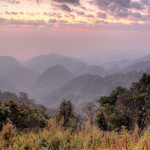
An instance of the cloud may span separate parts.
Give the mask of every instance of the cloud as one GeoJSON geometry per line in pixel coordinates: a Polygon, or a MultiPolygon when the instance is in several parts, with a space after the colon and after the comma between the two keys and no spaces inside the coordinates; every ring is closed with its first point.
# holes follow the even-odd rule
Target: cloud
{"type": "Polygon", "coordinates": [[[114,16],[115,17],[126,18],[130,16],[131,14],[131,16],[140,17],[139,13],[138,16],[137,14],[133,14],[133,10],[138,13],[140,12],[139,11],[147,10],[146,9],[148,6],[148,1],[150,0],[141,0],[137,1],[127,0],[94,0],[94,4],[97,6],[98,6],[99,9],[104,11],[110,15],[114,16]]]}
{"type": "Polygon", "coordinates": [[[36,0],[37,3],[41,2],[39,1],[41,0],[36,0]]]}
{"type": "Polygon", "coordinates": [[[4,25],[6,23],[7,19],[3,18],[0,18],[0,25],[4,25]]]}
{"type": "Polygon", "coordinates": [[[56,12],[58,13],[54,12],[50,13],[52,12],[43,12],[43,15],[51,17],[52,16],[56,18],[62,18],[62,17],[61,13],[56,12]]]}
{"type": "MultiPolygon", "coordinates": [[[[35,12],[24,12],[23,16],[23,12],[18,12],[18,10],[3,11],[1,17],[0,21],[0,25],[5,25],[10,27],[14,27],[15,25],[18,27],[23,25],[31,27],[35,26],[36,27],[40,26],[41,27],[49,27],[65,29],[73,28],[88,29],[101,29],[105,25],[108,27],[113,28],[118,26],[116,25],[123,27],[132,25],[132,23],[143,24],[149,23],[150,19],[150,15],[147,13],[145,13],[148,7],[150,7],[150,0],[140,0],[136,1],[130,0],[92,0],[93,2],[94,3],[89,3],[89,1],[85,2],[86,0],[51,0],[26,0],[28,1],[32,1],[32,5],[35,5],[36,8],[39,9],[44,5],[44,6],[48,4],[48,8],[46,9],[42,9],[40,10],[44,11],[38,14],[35,12]],[[11,16],[8,18],[23,18],[24,16],[25,15],[30,15],[29,19],[25,20],[5,19],[2,17],[8,17],[9,14],[11,16]],[[38,21],[33,19],[36,17],[38,17],[38,15],[40,16],[38,21]],[[95,4],[91,6],[93,7],[88,7],[89,4],[95,4]],[[44,15],[43,20],[39,19],[44,15]],[[39,2],[39,5],[35,4],[39,2]],[[120,26],[119,23],[123,23],[120,26]],[[76,4],[81,4],[77,6],[76,4]],[[20,17],[22,15],[23,17],[20,17]],[[74,4],[76,5],[71,5],[74,4]]],[[[22,2],[20,5],[21,6],[22,2]]]]}
{"type": "MultiPolygon", "coordinates": [[[[52,29],[61,30],[70,29],[68,30],[91,31],[97,31],[95,32],[104,31],[149,31],[150,29],[150,23],[140,24],[139,24],[135,22],[129,25],[128,25],[121,23],[110,23],[106,21],[100,20],[94,20],[96,21],[92,24],[88,24],[90,23],[84,21],[80,21],[76,23],[72,23],[68,22],[65,20],[59,20],[51,19],[47,22],[46,22],[42,20],[37,20],[33,21],[31,20],[27,21],[23,20],[8,19],[0,18],[0,24],[1,28],[14,28],[21,29],[26,27],[27,28],[37,29],[37,28],[42,26],[43,29],[44,27],[44,30],[48,30],[52,29]],[[55,23],[57,23],[57,26],[55,26],[55,23]],[[25,26],[22,26],[23,25],[25,26]]],[[[150,20],[150,15],[149,18],[150,20]]],[[[41,28],[39,29],[42,30],[41,28]]]]}
{"type": "Polygon", "coordinates": [[[78,5],[79,4],[79,0],[51,0],[58,3],[66,3],[78,5]]]}
{"type": "Polygon", "coordinates": [[[6,11],[5,14],[10,15],[23,15],[25,13],[21,12],[10,12],[6,11]]]}
{"type": "Polygon", "coordinates": [[[76,11],[77,15],[81,16],[85,16],[85,13],[81,11],[77,11],[77,13],[76,11]]]}
{"type": "Polygon", "coordinates": [[[90,14],[86,15],[87,18],[94,18],[94,16],[90,14]]]}
{"type": "Polygon", "coordinates": [[[98,18],[103,18],[103,19],[107,18],[107,14],[102,12],[98,12],[97,15],[98,18]]]}
{"type": "Polygon", "coordinates": [[[131,8],[139,10],[143,10],[144,9],[144,5],[142,3],[136,2],[131,2],[130,7],[131,8]]]}
{"type": "Polygon", "coordinates": [[[43,20],[27,20],[29,21],[22,20],[10,19],[0,18],[0,24],[3,25],[26,25],[35,26],[46,25],[46,22],[43,20]]]}
{"type": "Polygon", "coordinates": [[[50,23],[52,23],[53,24],[57,22],[57,20],[55,19],[51,19],[47,22],[50,23]]]}
{"type": "Polygon", "coordinates": [[[65,4],[67,3],[68,4],[79,5],[80,4],[80,0],[27,0],[29,1],[33,1],[39,4],[39,3],[44,2],[53,2],[65,4]]]}
{"type": "Polygon", "coordinates": [[[142,17],[142,15],[138,12],[134,12],[136,13],[133,13],[130,15],[134,17],[132,18],[136,18],[141,19],[142,17]]]}
{"type": "Polygon", "coordinates": [[[5,26],[14,25],[19,26],[23,25],[30,26],[36,26],[34,27],[40,26],[42,25],[46,27],[50,25],[55,25],[53,24],[58,23],[59,26],[62,26],[67,24],[68,22],[64,20],[49,19],[49,21],[47,22],[43,20],[31,20],[25,21],[27,20],[22,20],[10,19],[0,18],[0,25],[7,25],[5,26]]]}
{"type": "Polygon", "coordinates": [[[60,5],[58,5],[59,8],[64,11],[68,12],[72,12],[72,10],[68,5],[64,4],[60,5]]]}
{"type": "Polygon", "coordinates": [[[61,24],[66,24],[69,23],[65,20],[59,20],[58,22],[61,24]]]}
{"type": "Polygon", "coordinates": [[[5,2],[11,4],[19,4],[21,2],[17,0],[1,0],[1,2],[5,2]]]}

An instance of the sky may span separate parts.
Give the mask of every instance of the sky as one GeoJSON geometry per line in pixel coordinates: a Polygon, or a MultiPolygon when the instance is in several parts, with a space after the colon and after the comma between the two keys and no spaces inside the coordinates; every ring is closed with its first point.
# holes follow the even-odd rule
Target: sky
{"type": "Polygon", "coordinates": [[[21,60],[25,60],[37,55],[46,54],[53,52],[76,57],[94,57],[115,55],[121,58],[125,57],[128,58],[138,57],[150,54],[150,0],[0,0],[0,55],[9,55],[21,60]]]}

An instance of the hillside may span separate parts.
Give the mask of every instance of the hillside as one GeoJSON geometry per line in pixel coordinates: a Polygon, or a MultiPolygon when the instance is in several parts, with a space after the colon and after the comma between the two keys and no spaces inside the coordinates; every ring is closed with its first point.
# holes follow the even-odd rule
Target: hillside
{"type": "MultiPolygon", "coordinates": [[[[150,116],[149,112],[150,108],[150,97],[149,93],[150,89],[150,75],[146,74],[143,74],[142,78],[128,89],[122,87],[118,87],[115,89],[107,96],[102,97],[98,100],[99,106],[97,106],[93,103],[89,103],[84,106],[84,116],[79,115],[78,113],[74,112],[74,108],[70,100],[65,100],[61,102],[59,107],[57,111],[49,116],[46,112],[44,107],[35,105],[33,109],[34,101],[28,98],[27,94],[22,93],[18,96],[13,93],[5,92],[4,93],[0,92],[0,138],[1,140],[0,149],[7,149],[5,150],[14,149],[43,149],[60,150],[58,149],[66,150],[66,149],[70,150],[75,149],[75,150],[82,149],[88,150],[95,149],[93,150],[102,149],[112,149],[116,150],[117,149],[122,150],[126,149],[133,150],[135,149],[142,150],[140,149],[149,150],[150,145],[149,140],[150,142],[150,116]]],[[[94,76],[95,80],[100,79],[102,77],[94,76]]],[[[135,75],[136,72],[132,72],[131,76],[135,75]]],[[[91,75],[86,75],[89,80],[91,75]]],[[[117,74],[118,78],[122,74],[117,74]]],[[[130,75],[128,73],[127,77],[130,75]]]]}
{"type": "Polygon", "coordinates": [[[140,72],[141,71],[145,72],[149,70],[150,70],[150,60],[146,60],[148,61],[143,61],[137,62],[132,65],[125,67],[120,70],[121,72],[125,72],[136,71],[140,72]]]}
{"type": "MultiPolygon", "coordinates": [[[[26,91],[27,90],[27,86],[37,77],[37,73],[34,71],[30,69],[25,67],[16,60],[15,58],[6,56],[0,56],[0,77],[5,80],[5,84],[7,80],[7,86],[12,88],[5,88],[6,86],[1,86],[0,90],[4,91],[7,90],[11,91],[12,92],[18,91],[13,89],[19,89],[19,91],[26,91]],[[9,83],[9,86],[8,85],[9,83]],[[14,90],[11,90],[12,89],[14,90]]],[[[3,82],[4,84],[4,81],[3,82]]]]}
{"type": "Polygon", "coordinates": [[[74,77],[70,72],[60,65],[56,65],[54,66],[49,68],[38,77],[35,82],[31,85],[30,90],[32,91],[31,95],[35,98],[39,100],[45,95],[50,92],[54,90],[55,90],[60,87],[65,83],[68,81],[70,81],[74,77]]]}
{"type": "Polygon", "coordinates": [[[17,93],[20,91],[14,86],[7,81],[2,78],[0,78],[0,91],[9,91],[17,93]]]}
{"type": "Polygon", "coordinates": [[[37,79],[38,74],[34,71],[30,69],[23,66],[18,66],[20,67],[14,67],[10,69],[4,77],[7,81],[11,83],[22,90],[22,91],[27,89],[25,88],[35,80],[36,77],[37,79]]]}
{"type": "Polygon", "coordinates": [[[105,63],[102,64],[102,66],[103,66],[108,70],[112,70],[110,71],[115,70],[117,70],[124,67],[128,66],[134,63],[134,60],[122,59],[123,60],[115,61],[109,61],[105,63]]]}
{"type": "Polygon", "coordinates": [[[146,55],[146,56],[140,59],[138,59],[138,62],[142,61],[146,61],[150,60],[150,55],[146,55]]]}
{"type": "Polygon", "coordinates": [[[119,86],[130,87],[132,82],[134,82],[138,80],[142,75],[142,73],[131,72],[127,74],[119,73],[113,75],[107,76],[103,78],[99,76],[95,75],[84,75],[77,77],[74,79],[70,81],[56,91],[54,91],[50,93],[43,99],[42,103],[50,106],[50,105],[59,103],[63,98],[72,100],[74,104],[79,105],[80,103],[80,105],[90,101],[96,102],[97,99],[101,96],[107,95],[115,88],[119,86]]]}
{"type": "Polygon", "coordinates": [[[106,75],[106,71],[103,67],[95,65],[91,65],[93,66],[88,66],[83,69],[79,74],[80,75],[89,74],[96,75],[105,76],[106,75]]]}
{"type": "Polygon", "coordinates": [[[8,56],[0,56],[0,76],[3,76],[7,74],[7,72],[13,68],[18,67],[22,66],[21,65],[15,58],[8,56]]]}
{"type": "Polygon", "coordinates": [[[0,103],[5,102],[13,101],[18,104],[26,104],[33,108],[37,108],[41,111],[43,111],[49,114],[53,114],[56,110],[57,109],[53,109],[51,110],[44,106],[39,104],[37,104],[37,101],[29,97],[27,93],[21,92],[17,94],[9,91],[0,91],[0,103]]]}
{"type": "Polygon", "coordinates": [[[26,66],[32,69],[42,73],[44,71],[48,69],[49,67],[59,64],[66,68],[68,70],[73,73],[75,73],[79,71],[83,68],[87,66],[86,64],[76,59],[71,57],[67,57],[62,55],[52,53],[52,54],[47,55],[43,55],[32,58],[32,59],[25,63],[26,66]]]}

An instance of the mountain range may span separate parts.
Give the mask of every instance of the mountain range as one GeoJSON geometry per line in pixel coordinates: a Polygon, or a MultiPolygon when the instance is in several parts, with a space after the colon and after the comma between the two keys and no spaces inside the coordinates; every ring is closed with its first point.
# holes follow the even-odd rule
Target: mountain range
{"type": "Polygon", "coordinates": [[[71,73],[77,76],[83,74],[88,73],[92,73],[101,75],[105,75],[105,69],[103,67],[97,66],[89,66],[85,63],[76,58],[68,57],[62,55],[51,53],[53,54],[38,56],[31,59],[25,63],[23,64],[27,67],[31,69],[41,73],[45,71],[50,67],[60,64],[61,65],[71,73]]]}
{"type": "Polygon", "coordinates": [[[129,66],[125,67],[120,70],[120,72],[125,72],[136,71],[141,72],[139,71],[148,72],[146,71],[150,70],[150,60],[146,60],[148,61],[143,61],[137,62],[129,66]]]}
{"type": "Polygon", "coordinates": [[[4,56],[0,56],[0,90],[13,92],[18,94],[21,91],[29,93],[30,97],[36,99],[38,103],[44,104],[49,107],[55,106],[64,98],[72,100],[77,107],[81,106],[89,101],[95,102],[101,96],[108,95],[115,87],[119,86],[123,86],[129,88],[133,82],[135,82],[142,76],[143,72],[150,72],[150,55],[143,58],[131,61],[125,60],[115,62],[116,66],[118,62],[118,66],[114,67],[113,63],[108,63],[106,69],[102,66],[94,65],[88,65],[80,60],[76,58],[68,57],[62,55],[51,53],[53,54],[39,56],[35,57],[24,63],[18,62],[15,58],[11,57],[4,56]]]}
{"type": "Polygon", "coordinates": [[[112,90],[119,86],[123,86],[129,88],[132,84],[134,82],[138,81],[139,79],[142,75],[142,73],[132,72],[131,72],[127,74],[119,73],[117,73],[113,75],[108,75],[110,76],[103,77],[96,75],[92,75],[88,74],[86,75],[82,75],[73,79],[65,84],[61,87],[56,90],[51,92],[45,97],[43,97],[43,104],[48,105],[50,106],[54,104],[58,104],[63,99],[68,99],[72,100],[74,104],[78,106],[90,101],[94,102],[94,103],[102,96],[108,95],[112,90]]]}

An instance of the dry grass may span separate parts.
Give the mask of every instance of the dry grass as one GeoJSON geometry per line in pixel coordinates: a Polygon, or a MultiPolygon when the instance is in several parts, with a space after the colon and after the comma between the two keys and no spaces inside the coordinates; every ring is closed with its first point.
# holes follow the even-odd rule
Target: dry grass
{"type": "Polygon", "coordinates": [[[123,128],[121,132],[105,132],[100,130],[94,126],[91,126],[88,122],[86,126],[80,126],[75,130],[74,130],[70,128],[66,129],[61,126],[62,125],[57,125],[55,119],[53,119],[49,121],[49,126],[44,129],[36,133],[34,132],[28,132],[24,133],[18,132],[16,130],[11,123],[4,126],[2,131],[0,134],[0,150],[149,150],[150,148],[150,128],[149,128],[142,133],[141,136],[135,132],[133,133],[127,131],[123,128]]]}

